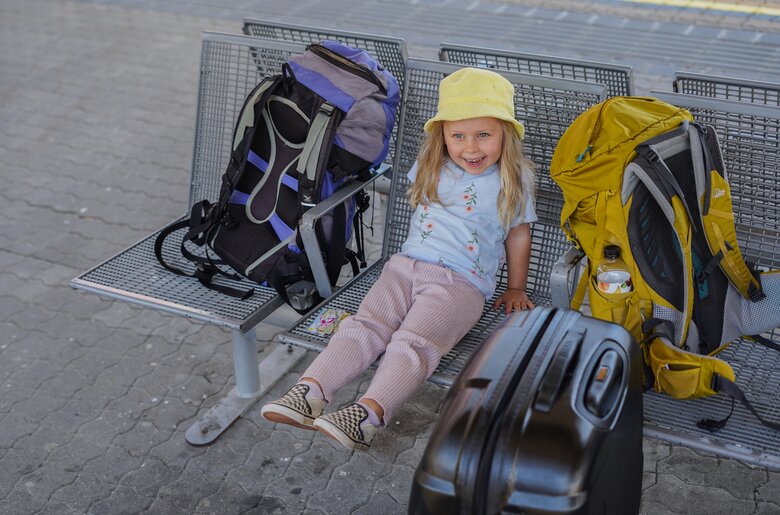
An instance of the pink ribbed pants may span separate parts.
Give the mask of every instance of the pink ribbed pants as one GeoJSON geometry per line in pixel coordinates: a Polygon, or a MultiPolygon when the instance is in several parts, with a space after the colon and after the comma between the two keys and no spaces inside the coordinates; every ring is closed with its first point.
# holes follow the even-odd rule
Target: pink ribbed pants
{"type": "Polygon", "coordinates": [[[481,316],[485,301],[483,293],[459,273],[438,265],[426,263],[395,254],[384,266],[382,273],[365,297],[356,314],[343,320],[327,346],[312,363],[303,375],[317,380],[322,387],[325,399],[330,400],[338,389],[353,380],[383,355],[372,381],[364,397],[374,399],[384,409],[384,423],[389,422],[398,409],[423,383],[433,373],[442,357],[474,326],[481,316]]]}

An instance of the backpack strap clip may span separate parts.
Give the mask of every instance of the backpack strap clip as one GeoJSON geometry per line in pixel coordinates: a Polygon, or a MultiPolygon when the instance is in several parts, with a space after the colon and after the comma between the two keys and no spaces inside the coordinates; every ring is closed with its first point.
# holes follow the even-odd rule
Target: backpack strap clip
{"type": "Polygon", "coordinates": [[[657,152],[650,147],[646,145],[639,145],[636,150],[637,154],[640,155],[649,161],[651,164],[656,165],[661,161],[661,159],[657,152]]]}
{"type": "Polygon", "coordinates": [[[748,287],[748,291],[749,297],[752,302],[758,302],[766,298],[766,294],[764,293],[762,289],[758,288],[755,285],[751,284],[748,287]]]}

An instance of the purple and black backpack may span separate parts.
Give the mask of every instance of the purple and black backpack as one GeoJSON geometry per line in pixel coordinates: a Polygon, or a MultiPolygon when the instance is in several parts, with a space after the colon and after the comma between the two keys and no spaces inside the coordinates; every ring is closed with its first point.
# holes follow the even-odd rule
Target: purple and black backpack
{"type": "MultiPolygon", "coordinates": [[[[386,158],[400,96],[397,80],[366,52],[332,41],[309,45],[303,54],[293,57],[284,65],[281,73],[267,78],[255,87],[244,103],[235,128],[231,158],[224,175],[218,201],[213,204],[204,199],[193,206],[190,218],[164,229],[156,241],[156,255],[164,267],[180,275],[194,275],[205,286],[233,296],[248,298],[253,290],[245,291],[212,282],[216,274],[239,278],[219,265],[228,265],[240,275],[260,284],[272,285],[288,303],[286,287],[294,283],[313,280],[297,230],[298,222],[305,211],[333,194],[350,178],[365,178],[386,158]],[[182,242],[182,254],[197,265],[194,274],[187,273],[164,262],[161,251],[163,238],[184,226],[189,228],[182,242]],[[205,245],[205,256],[195,256],[184,244],[205,245]]],[[[368,196],[363,191],[319,221],[316,230],[331,284],[335,284],[343,265],[350,261],[356,273],[358,260],[365,263],[360,243],[357,253],[346,247],[354,225],[359,225],[358,215],[367,207],[368,196]]]]}

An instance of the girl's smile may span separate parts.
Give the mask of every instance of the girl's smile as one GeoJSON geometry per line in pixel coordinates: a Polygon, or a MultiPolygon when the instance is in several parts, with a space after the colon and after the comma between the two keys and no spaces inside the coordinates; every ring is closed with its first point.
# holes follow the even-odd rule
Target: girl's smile
{"type": "Polygon", "coordinates": [[[468,166],[478,167],[482,165],[480,164],[484,161],[485,157],[481,157],[483,158],[473,159],[465,159],[466,162],[468,166]]]}

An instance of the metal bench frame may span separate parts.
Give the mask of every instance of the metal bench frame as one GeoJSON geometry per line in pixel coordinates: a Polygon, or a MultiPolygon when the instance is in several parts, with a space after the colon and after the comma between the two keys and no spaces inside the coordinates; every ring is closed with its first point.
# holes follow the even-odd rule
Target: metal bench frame
{"type": "Polygon", "coordinates": [[[439,49],[439,60],[463,65],[521,72],[604,84],[607,88],[608,96],[634,95],[633,72],[632,67],[593,61],[577,60],[551,56],[485,48],[478,48],[446,43],[442,43],[439,49]]]}
{"type": "MultiPolygon", "coordinates": [[[[194,444],[210,443],[262,396],[304,354],[304,349],[323,350],[329,338],[305,330],[322,307],[337,307],[353,313],[391,255],[398,251],[405,237],[412,212],[405,199],[409,171],[423,137],[422,124],[435,112],[438,81],[462,65],[493,67],[517,85],[516,114],[527,125],[526,152],[537,165],[537,210],[540,220],[533,224],[533,245],[528,285],[536,304],[568,305],[571,266],[576,256],[554,264],[552,260],[570,248],[558,226],[563,197],[549,177],[549,163],[559,137],[579,113],[610,95],[634,94],[631,67],[536,55],[442,44],[439,62],[407,58],[404,40],[246,19],[243,31],[272,39],[204,33],[189,206],[204,198],[215,199],[227,161],[234,122],[246,94],[264,74],[275,73],[291,53],[300,53],[308,43],[326,38],[340,40],[375,54],[396,77],[407,97],[402,104],[394,166],[381,258],[279,337],[281,342],[299,346],[279,345],[258,365],[254,326],[283,304],[272,289],[255,286],[255,297],[242,302],[204,288],[194,279],[176,276],[162,269],[154,258],[153,243],[159,230],[71,281],[74,288],[224,327],[232,331],[236,387],[187,429],[186,440],[194,444]],[[389,42],[392,58],[371,42],[389,42]],[[592,84],[567,79],[584,79],[592,84]]],[[[776,173],[780,159],[780,108],[653,91],[655,97],[690,109],[699,121],[714,125],[720,135],[733,192],[738,236],[745,257],[767,268],[780,268],[780,217],[776,201],[780,194],[776,173]]],[[[727,413],[731,403],[721,395],[694,401],[679,401],[651,392],[645,395],[645,435],[780,471],[780,443],[776,433],[761,426],[739,405],[728,425],[715,435],[694,427],[695,420],[727,413]]],[[[758,409],[774,420],[780,419],[779,375],[780,357],[774,351],[746,342],[730,346],[721,356],[733,364],[740,386],[755,398],[758,409]]],[[[775,104],[773,93],[780,85],[751,81],[677,73],[674,86],[681,91],[775,104]],[[689,86],[688,80],[709,81],[709,86],[689,86]]],[[[479,323],[442,361],[430,381],[449,386],[480,341],[505,318],[503,312],[493,310],[488,302],[479,323]]],[[[312,240],[314,221],[350,194],[351,190],[310,210],[301,224],[302,237],[312,240]]],[[[164,255],[173,263],[183,266],[177,244],[164,247],[164,255]]],[[[499,271],[499,293],[506,285],[506,271],[499,271]]],[[[765,335],[780,343],[780,330],[765,335]]],[[[329,290],[318,273],[318,284],[326,294],[329,290]]]]}
{"type": "MultiPolygon", "coordinates": [[[[531,296],[537,304],[549,304],[549,272],[554,260],[568,245],[559,225],[562,196],[556,185],[549,179],[548,165],[558,139],[571,122],[584,110],[606,98],[606,90],[603,85],[504,71],[499,71],[516,86],[516,115],[526,126],[525,152],[537,166],[537,212],[540,220],[532,225],[533,246],[528,285],[531,296]]],[[[437,105],[438,83],[444,76],[462,67],[452,63],[414,59],[410,59],[407,64],[405,101],[401,113],[401,129],[393,176],[381,259],[369,268],[366,274],[350,282],[306,317],[302,318],[288,331],[279,335],[279,341],[318,351],[324,349],[328,342],[328,336],[309,333],[307,329],[322,307],[338,308],[353,313],[379,274],[385,261],[399,250],[407,234],[412,212],[405,195],[409,182],[406,174],[414,162],[423,137],[423,123],[435,113],[437,105]]],[[[505,318],[503,311],[493,310],[491,302],[486,303],[481,320],[442,361],[430,381],[449,386],[481,340],[505,318]]],[[[503,269],[498,276],[498,292],[506,288],[506,273],[503,269]]]]}
{"type": "MultiPolygon", "coordinates": [[[[73,288],[194,319],[232,330],[234,371],[236,386],[188,429],[185,436],[188,442],[198,445],[210,443],[251,406],[306,353],[303,349],[276,347],[258,364],[255,326],[284,303],[274,290],[244,280],[242,287],[255,289],[255,295],[244,301],[204,288],[195,278],[176,275],[162,268],[155,257],[154,244],[159,230],[70,281],[73,288]]],[[[232,146],[234,125],[246,96],[263,77],[278,72],[291,54],[300,53],[306,48],[303,44],[224,34],[203,33],[199,90],[189,198],[189,207],[202,199],[216,200],[232,146]]],[[[314,225],[318,218],[367,184],[356,182],[307,212],[298,227],[305,242],[315,242],[314,225]]],[[[176,240],[181,231],[167,239],[162,254],[168,262],[182,269],[192,271],[193,265],[182,257],[176,240]]],[[[310,262],[322,295],[330,295],[330,288],[319,251],[312,243],[310,262]]],[[[385,164],[372,180],[389,170],[385,164]]],[[[216,282],[229,283],[219,277],[216,282]]]]}
{"type": "MultiPolygon", "coordinates": [[[[688,109],[699,122],[713,126],[718,133],[722,148],[725,168],[730,182],[738,243],[745,259],[755,263],[762,269],[780,269],[780,187],[777,174],[780,163],[780,107],[751,104],[721,99],[654,91],[650,94],[666,102],[688,109]]],[[[780,433],[764,426],[738,402],[733,414],[724,428],[713,434],[696,426],[696,421],[705,418],[722,419],[731,410],[731,400],[723,394],[701,399],[681,401],[649,390],[644,397],[644,435],[774,470],[780,470],[780,433]]],[[[740,387],[762,415],[771,420],[780,421],[780,353],[745,339],[733,343],[717,356],[732,364],[740,387]]],[[[555,292],[554,304],[559,307],[568,306],[566,269],[574,266],[581,254],[571,249],[558,264],[551,281],[555,292]]],[[[763,335],[780,344],[780,328],[763,335]]]]}
{"type": "Polygon", "coordinates": [[[676,93],[718,98],[737,101],[776,106],[780,106],[780,83],[775,83],[728,77],[716,76],[686,72],[676,72],[673,83],[673,88],[676,93]]]}

